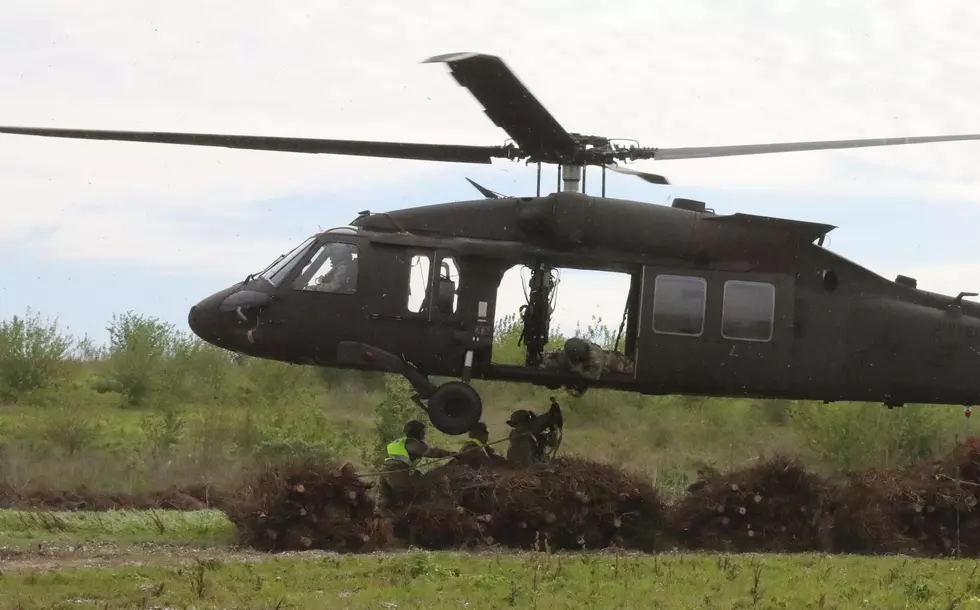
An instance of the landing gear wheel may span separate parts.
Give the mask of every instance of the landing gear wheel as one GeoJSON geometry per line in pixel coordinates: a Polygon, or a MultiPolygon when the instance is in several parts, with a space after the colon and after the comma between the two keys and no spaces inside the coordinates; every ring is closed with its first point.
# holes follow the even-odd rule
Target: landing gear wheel
{"type": "Polygon", "coordinates": [[[477,391],[467,384],[460,381],[452,381],[439,386],[428,400],[427,407],[429,418],[434,427],[444,434],[453,436],[463,434],[469,431],[472,426],[479,422],[482,416],[482,400],[477,391]]]}

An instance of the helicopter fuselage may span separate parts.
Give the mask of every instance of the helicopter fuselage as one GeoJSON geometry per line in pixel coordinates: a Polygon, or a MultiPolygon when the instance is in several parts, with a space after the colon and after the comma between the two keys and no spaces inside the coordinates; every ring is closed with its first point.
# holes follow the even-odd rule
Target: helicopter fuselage
{"type": "MultiPolygon", "coordinates": [[[[599,387],[643,393],[815,400],[974,405],[980,401],[980,304],[917,289],[908,277],[892,282],[813,243],[834,227],[812,223],[739,214],[719,216],[693,202],[664,206],[564,192],[541,197],[457,202],[361,216],[348,227],[320,233],[266,271],[201,301],[190,313],[189,326],[204,340],[237,352],[291,363],[360,369],[382,369],[407,375],[425,399],[427,376],[501,380],[580,389],[599,387]],[[542,364],[542,342],[529,341],[526,365],[504,365],[492,363],[497,291],[504,273],[516,264],[543,270],[566,268],[620,271],[632,276],[625,330],[618,356],[629,365],[584,378],[580,371],[542,364]],[[350,254],[347,284],[317,282],[337,252],[350,254]],[[424,278],[422,294],[411,295],[411,274],[424,278]]],[[[546,314],[527,316],[524,323],[547,335],[546,314]]]]}

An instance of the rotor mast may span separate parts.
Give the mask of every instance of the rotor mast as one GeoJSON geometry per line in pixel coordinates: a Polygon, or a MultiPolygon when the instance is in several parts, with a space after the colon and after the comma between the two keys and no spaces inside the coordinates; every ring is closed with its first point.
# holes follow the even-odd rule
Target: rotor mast
{"type": "Polygon", "coordinates": [[[566,192],[580,192],[580,187],[583,183],[584,166],[580,165],[564,165],[560,167],[562,182],[562,190],[566,192]]]}

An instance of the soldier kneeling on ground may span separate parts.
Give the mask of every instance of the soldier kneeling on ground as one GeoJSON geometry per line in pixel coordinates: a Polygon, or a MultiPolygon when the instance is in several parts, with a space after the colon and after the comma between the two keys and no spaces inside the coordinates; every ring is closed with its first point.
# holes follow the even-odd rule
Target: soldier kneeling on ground
{"type": "Polygon", "coordinates": [[[462,446],[455,459],[462,464],[475,468],[488,467],[506,461],[502,456],[497,455],[493,448],[487,445],[489,438],[489,434],[486,424],[478,421],[469,432],[469,438],[462,446]]]}
{"type": "Polygon", "coordinates": [[[425,423],[414,420],[405,424],[403,431],[404,436],[388,444],[387,449],[387,457],[382,466],[382,473],[379,482],[380,505],[386,507],[406,501],[413,492],[420,473],[417,469],[418,462],[423,458],[439,458],[456,456],[455,452],[429,446],[425,442],[425,423]]]}
{"type": "Polygon", "coordinates": [[[560,407],[556,401],[552,399],[551,409],[540,417],[528,410],[518,410],[513,412],[507,424],[513,428],[509,434],[509,445],[507,453],[507,460],[517,466],[525,467],[537,462],[545,461],[547,448],[554,445],[558,431],[563,425],[563,417],[560,407]]]}

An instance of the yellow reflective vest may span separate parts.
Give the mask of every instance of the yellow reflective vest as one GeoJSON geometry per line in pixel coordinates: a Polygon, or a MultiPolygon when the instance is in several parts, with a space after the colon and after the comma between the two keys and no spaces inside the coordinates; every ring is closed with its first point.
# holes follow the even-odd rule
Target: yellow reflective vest
{"type": "Polygon", "coordinates": [[[410,466],[414,467],[418,459],[412,459],[406,447],[406,437],[403,437],[391,442],[387,446],[387,452],[388,458],[397,461],[402,462],[410,466]]]}
{"type": "Polygon", "coordinates": [[[467,445],[471,443],[475,444],[477,448],[482,449],[484,454],[489,455],[489,453],[487,453],[486,446],[483,442],[476,438],[471,437],[463,444],[461,449],[464,453],[464,455],[477,450],[475,449],[467,449],[467,445]]]}

